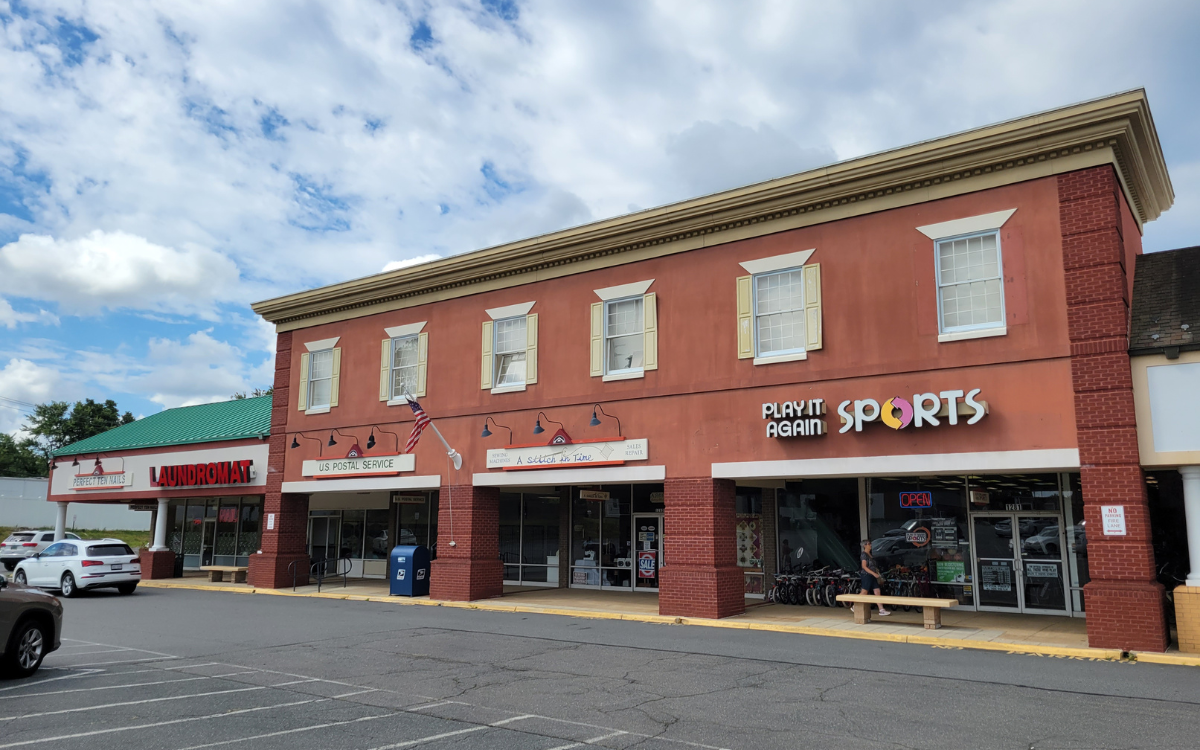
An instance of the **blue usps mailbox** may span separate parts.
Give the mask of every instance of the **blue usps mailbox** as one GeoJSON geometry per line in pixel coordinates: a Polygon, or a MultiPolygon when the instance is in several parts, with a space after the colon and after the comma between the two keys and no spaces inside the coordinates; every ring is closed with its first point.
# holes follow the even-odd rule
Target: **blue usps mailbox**
{"type": "Polygon", "coordinates": [[[429,595],[430,558],[428,549],[424,546],[402,545],[393,548],[390,554],[389,564],[390,594],[405,596],[425,596],[429,595]]]}

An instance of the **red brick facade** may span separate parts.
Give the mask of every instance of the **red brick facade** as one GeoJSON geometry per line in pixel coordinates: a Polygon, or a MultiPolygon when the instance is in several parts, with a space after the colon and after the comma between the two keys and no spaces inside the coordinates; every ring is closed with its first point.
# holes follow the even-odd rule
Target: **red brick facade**
{"type": "Polygon", "coordinates": [[[1128,348],[1129,278],[1133,268],[1126,261],[1135,239],[1123,237],[1121,188],[1111,167],[1099,167],[1060,175],[1058,186],[1076,420],[1091,580],[1084,590],[1090,646],[1162,652],[1169,643],[1163,600],[1163,587],[1156,582],[1145,486],[1139,459],[1128,348]],[[1101,505],[1123,505],[1128,534],[1118,537],[1102,536],[1101,505]]]}
{"type": "Polygon", "coordinates": [[[503,568],[499,554],[499,492],[496,488],[456,485],[442,487],[439,493],[439,508],[437,557],[432,563],[430,595],[432,599],[452,601],[469,601],[500,596],[503,592],[503,568]]]}
{"type": "Polygon", "coordinates": [[[660,571],[659,610],[662,615],[717,618],[740,614],[745,611],[743,573],[736,563],[735,483],[731,480],[703,478],[668,479],[664,487],[664,563],[660,571]]]}
{"type": "Polygon", "coordinates": [[[261,524],[260,551],[250,557],[247,581],[250,585],[267,588],[279,588],[292,585],[293,580],[301,586],[308,583],[309,556],[307,546],[308,495],[284,495],[281,491],[287,442],[287,411],[289,407],[289,374],[292,350],[292,332],[278,333],[275,365],[276,369],[271,419],[271,432],[266,485],[261,524]],[[272,514],[275,520],[274,528],[268,528],[272,514]]]}
{"type": "Polygon", "coordinates": [[[169,550],[152,551],[144,548],[140,550],[140,564],[142,580],[168,579],[174,577],[174,570],[175,554],[169,550]]]}

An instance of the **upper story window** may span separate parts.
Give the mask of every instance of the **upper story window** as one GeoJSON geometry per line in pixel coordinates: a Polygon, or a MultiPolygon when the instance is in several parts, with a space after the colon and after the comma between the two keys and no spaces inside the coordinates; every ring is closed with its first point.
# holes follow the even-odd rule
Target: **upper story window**
{"type": "Polygon", "coordinates": [[[1004,302],[999,232],[993,231],[978,235],[938,241],[936,250],[940,323],[941,332],[946,333],[996,327],[1004,324],[1004,302]]]}
{"type": "Polygon", "coordinates": [[[392,399],[401,399],[407,394],[415,395],[417,390],[418,351],[419,347],[418,336],[414,335],[392,339],[392,346],[393,357],[392,366],[392,399]]]}
{"type": "Polygon", "coordinates": [[[491,320],[483,322],[483,346],[481,364],[481,388],[490,390],[494,393],[518,390],[524,390],[526,386],[537,382],[537,314],[528,313],[535,303],[531,302],[486,310],[491,320]]]}
{"type": "Polygon", "coordinates": [[[643,302],[641,297],[605,302],[605,374],[616,374],[633,372],[642,370],[643,362],[644,329],[643,302]]]}
{"type": "Polygon", "coordinates": [[[752,358],[755,366],[806,359],[809,351],[823,348],[820,264],[807,262],[815,251],[811,249],[776,256],[741,262],[741,266],[752,275],[737,278],[738,358],[752,358]]]}
{"type": "Polygon", "coordinates": [[[331,405],[333,369],[333,349],[327,349],[311,353],[308,389],[308,401],[310,409],[327,408],[331,405]]]}
{"type": "Polygon", "coordinates": [[[790,269],[774,273],[762,274],[754,277],[754,298],[756,337],[756,357],[766,357],[806,351],[804,290],[803,271],[799,269],[790,269]]]}
{"type": "Polygon", "coordinates": [[[599,376],[606,380],[618,380],[644,377],[644,372],[657,369],[657,344],[658,340],[656,294],[646,292],[655,280],[651,279],[601,289],[593,290],[602,301],[591,304],[591,377],[599,376]]]}
{"type": "Polygon", "coordinates": [[[300,391],[297,401],[299,409],[309,414],[326,412],[338,405],[339,390],[341,349],[335,346],[340,337],[338,337],[305,343],[306,352],[301,354],[300,391]]]}
{"type": "Polygon", "coordinates": [[[386,401],[389,406],[407,404],[406,395],[418,398],[426,396],[428,345],[428,333],[422,331],[425,321],[406,325],[384,328],[389,337],[382,340],[379,400],[386,401]]]}
{"type": "Polygon", "coordinates": [[[1000,231],[1017,209],[1008,209],[915,228],[934,242],[939,334],[939,342],[1007,335],[1000,231]]]}
{"type": "Polygon", "coordinates": [[[524,385],[526,377],[526,360],[527,330],[525,316],[518,317],[495,321],[494,332],[495,339],[494,348],[494,379],[495,387],[524,385]]]}

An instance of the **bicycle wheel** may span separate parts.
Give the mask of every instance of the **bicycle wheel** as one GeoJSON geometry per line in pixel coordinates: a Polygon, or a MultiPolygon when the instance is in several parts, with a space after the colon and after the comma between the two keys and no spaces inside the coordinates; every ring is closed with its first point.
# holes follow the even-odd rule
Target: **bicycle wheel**
{"type": "Polygon", "coordinates": [[[804,595],[806,603],[811,606],[816,606],[815,587],[810,585],[804,590],[804,595]]]}
{"type": "Polygon", "coordinates": [[[784,602],[790,605],[795,605],[797,602],[797,588],[795,582],[790,582],[786,585],[784,602]]]}
{"type": "Polygon", "coordinates": [[[824,595],[823,597],[825,606],[830,607],[838,606],[838,602],[835,600],[838,592],[836,585],[830,584],[825,586],[824,591],[824,595]]]}

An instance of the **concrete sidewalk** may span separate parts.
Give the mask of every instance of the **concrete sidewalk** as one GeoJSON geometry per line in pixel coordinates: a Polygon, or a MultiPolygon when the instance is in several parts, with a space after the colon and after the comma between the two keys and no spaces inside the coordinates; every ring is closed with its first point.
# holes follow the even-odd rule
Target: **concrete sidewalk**
{"type": "MultiPolygon", "coordinates": [[[[748,598],[745,614],[719,620],[664,616],[659,614],[657,593],[506,587],[503,597],[475,602],[432,601],[427,597],[389,597],[386,580],[370,579],[325,582],[319,593],[315,584],[289,589],[257,589],[246,584],[210,583],[205,577],[190,577],[142,582],[142,587],[202,589],[239,593],[370,601],[401,605],[424,605],[644,622],[769,631],[918,644],[955,648],[970,648],[1049,656],[1112,660],[1126,657],[1118,650],[1088,648],[1085,620],[1077,618],[944,610],[941,630],[924,630],[920,611],[897,611],[888,619],[876,618],[868,625],[856,625],[849,609],[771,604],[748,598]]],[[[1170,652],[1166,654],[1136,654],[1138,659],[1163,663],[1200,665],[1200,658],[1170,652]]]]}

